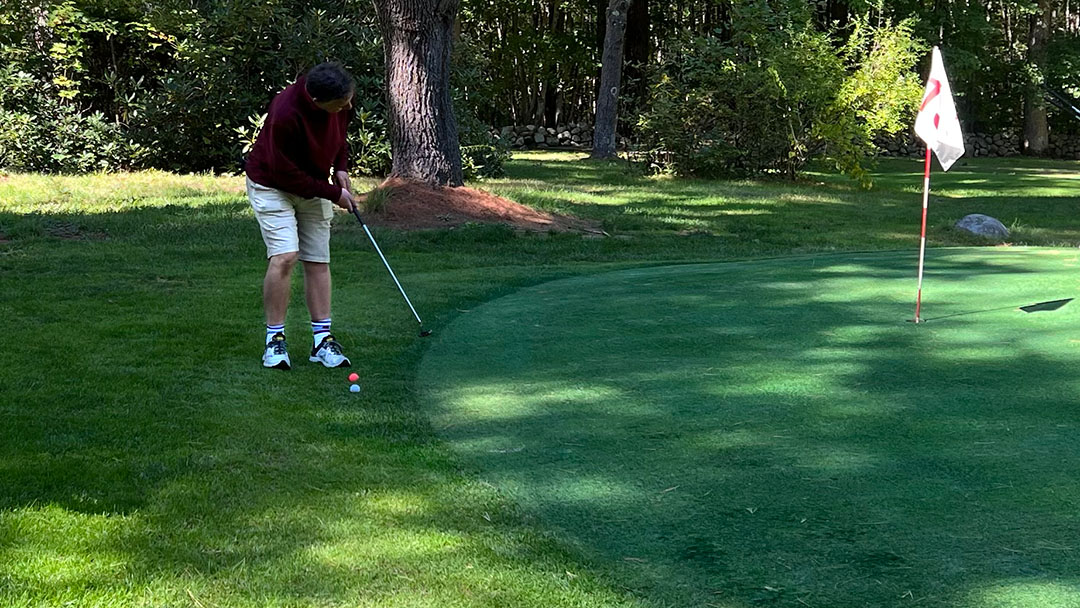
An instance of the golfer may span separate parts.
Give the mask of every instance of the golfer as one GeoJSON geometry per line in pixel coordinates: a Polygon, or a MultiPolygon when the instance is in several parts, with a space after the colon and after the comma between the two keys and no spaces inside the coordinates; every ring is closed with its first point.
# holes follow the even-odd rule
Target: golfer
{"type": "Polygon", "coordinates": [[[352,113],[352,100],[355,88],[351,75],[338,63],[327,62],[316,66],[276,96],[271,103],[262,129],[245,165],[247,194],[256,216],[267,251],[268,267],[262,287],[266,326],[263,367],[287,370],[292,369],[283,328],[290,296],[291,274],[298,259],[302,263],[306,304],[311,320],[313,343],[309,360],[331,368],[351,366],[331,331],[331,284],[329,242],[333,204],[351,211],[355,204],[348,172],[349,165],[346,132],[352,113]],[[332,170],[332,183],[327,182],[332,170]]]}

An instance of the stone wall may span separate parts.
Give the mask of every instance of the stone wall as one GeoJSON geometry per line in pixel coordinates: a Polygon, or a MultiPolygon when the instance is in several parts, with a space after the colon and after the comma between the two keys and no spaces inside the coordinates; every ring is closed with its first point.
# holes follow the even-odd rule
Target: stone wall
{"type": "Polygon", "coordinates": [[[591,148],[593,131],[591,125],[583,124],[570,124],[552,128],[534,125],[514,126],[505,126],[500,129],[492,129],[491,134],[494,141],[499,142],[506,142],[511,148],[520,149],[563,147],[576,148],[591,148]]]}
{"type": "MultiPolygon", "coordinates": [[[[1021,152],[1021,139],[1018,130],[993,134],[977,133],[965,133],[966,156],[985,157],[1002,157],[1019,156],[1021,152]]],[[[925,153],[925,144],[912,133],[898,135],[891,139],[882,140],[877,143],[882,149],[882,156],[897,156],[922,157],[925,153]]],[[[1055,158],[1080,160],[1080,136],[1065,136],[1051,133],[1049,156],[1055,158]]]]}

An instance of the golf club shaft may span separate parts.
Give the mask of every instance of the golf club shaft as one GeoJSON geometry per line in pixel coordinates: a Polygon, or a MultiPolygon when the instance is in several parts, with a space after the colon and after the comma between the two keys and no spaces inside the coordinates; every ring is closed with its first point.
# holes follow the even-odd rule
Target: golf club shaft
{"type": "Polygon", "coordinates": [[[355,206],[352,211],[357,218],[368,237],[396,285],[419,324],[422,326],[422,321],[396,276],[364,221],[362,219],[358,210],[355,206]]]}

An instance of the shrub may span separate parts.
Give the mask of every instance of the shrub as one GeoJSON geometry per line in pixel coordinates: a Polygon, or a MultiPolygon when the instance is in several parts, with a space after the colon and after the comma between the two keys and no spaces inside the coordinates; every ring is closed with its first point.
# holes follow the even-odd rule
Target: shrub
{"type": "Polygon", "coordinates": [[[500,177],[505,174],[504,163],[512,157],[509,149],[503,145],[493,144],[482,144],[478,145],[462,146],[462,166],[465,179],[480,179],[500,177]]]}
{"type": "MultiPolygon", "coordinates": [[[[124,121],[118,83],[108,96],[103,95],[93,75],[96,66],[90,51],[98,41],[108,38],[123,50],[142,35],[105,16],[86,15],[70,1],[32,3],[0,2],[0,166],[21,171],[61,172],[82,172],[134,167],[145,159],[145,150],[130,140],[128,126],[124,121]],[[96,108],[94,101],[104,99],[96,108]]],[[[113,58],[111,67],[114,80],[128,63],[113,58]]]]}
{"type": "Polygon", "coordinates": [[[854,178],[866,180],[865,160],[874,153],[873,135],[899,129],[919,98],[920,89],[913,68],[919,46],[912,36],[910,23],[872,28],[864,21],[859,23],[845,45],[837,50],[828,34],[816,31],[807,23],[792,22],[781,25],[765,4],[746,7],[737,22],[743,27],[728,41],[711,38],[695,40],[688,56],[662,65],[651,86],[650,107],[639,122],[650,161],[673,172],[709,177],[777,172],[793,177],[810,159],[828,159],[854,178]]]}
{"type": "Polygon", "coordinates": [[[392,168],[391,147],[386,123],[375,109],[360,108],[357,112],[350,128],[349,140],[352,166],[355,173],[376,176],[386,176],[392,168]]]}
{"type": "MultiPolygon", "coordinates": [[[[146,151],[137,144],[128,140],[123,126],[110,120],[101,113],[83,111],[74,102],[49,96],[39,88],[26,88],[20,104],[9,104],[0,114],[0,166],[13,170],[55,173],[76,173],[113,170],[136,166],[144,160],[146,151]]],[[[28,74],[23,73],[0,82],[0,86],[7,87],[19,81],[11,90],[21,90],[21,84],[34,82],[28,74]]]]}

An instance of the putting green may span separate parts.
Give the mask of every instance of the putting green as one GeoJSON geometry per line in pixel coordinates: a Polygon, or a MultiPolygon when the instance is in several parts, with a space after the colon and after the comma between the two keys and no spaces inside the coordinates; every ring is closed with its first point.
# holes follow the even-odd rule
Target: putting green
{"type": "Polygon", "coordinates": [[[913,324],[916,254],[853,254],[637,269],[563,280],[528,288],[465,312],[437,337],[422,361],[419,382],[437,430],[490,482],[594,559],[607,560],[626,577],[620,582],[663,605],[694,606],[809,605],[1036,606],[1080,604],[1080,323],[1080,300],[1024,312],[1021,306],[1075,297],[1080,289],[1080,251],[1067,249],[983,248],[928,251],[921,324],[913,324]]]}

